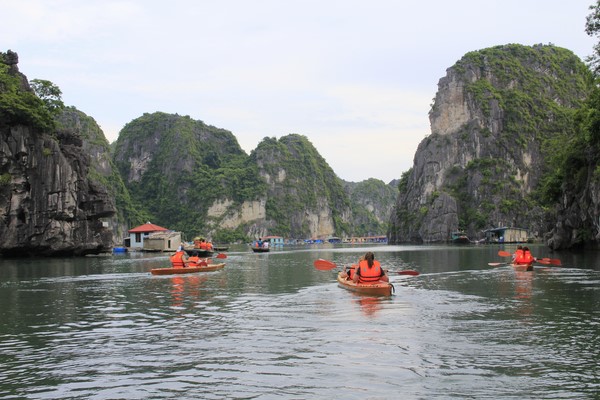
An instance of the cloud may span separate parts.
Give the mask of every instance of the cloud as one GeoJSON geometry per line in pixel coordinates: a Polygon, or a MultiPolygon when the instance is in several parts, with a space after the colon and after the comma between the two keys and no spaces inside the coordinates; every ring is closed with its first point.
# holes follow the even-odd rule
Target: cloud
{"type": "Polygon", "coordinates": [[[186,115],[234,133],[245,150],[250,152],[262,138],[297,133],[306,135],[342,179],[357,181],[374,176],[388,182],[410,167],[418,144],[429,132],[428,112],[439,81],[450,67],[467,52],[507,43],[550,43],[569,48],[582,58],[592,52],[594,41],[584,33],[589,0],[548,0],[543,3],[512,0],[482,2],[473,0],[406,2],[391,0],[331,0],[327,1],[229,0],[218,1],[98,0],[0,0],[3,45],[19,54],[19,69],[30,78],[48,79],[62,88],[64,103],[75,106],[96,119],[112,142],[123,125],[147,112],[161,111],[186,115]],[[376,162],[358,166],[356,156],[367,152],[376,156],[376,162]]]}
{"type": "Polygon", "coordinates": [[[102,36],[110,28],[124,23],[138,16],[142,9],[140,2],[112,1],[65,1],[21,0],[17,2],[8,0],[4,0],[0,2],[4,14],[11,17],[3,19],[5,41],[32,41],[50,43],[78,41],[82,36],[102,36]]]}

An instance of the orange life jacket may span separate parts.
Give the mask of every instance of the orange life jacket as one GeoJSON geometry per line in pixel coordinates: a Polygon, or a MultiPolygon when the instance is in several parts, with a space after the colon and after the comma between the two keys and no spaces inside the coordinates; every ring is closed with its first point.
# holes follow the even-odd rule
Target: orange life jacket
{"type": "Polygon", "coordinates": [[[371,268],[369,268],[367,260],[362,260],[359,264],[359,270],[360,268],[359,277],[359,282],[362,283],[371,282],[375,282],[380,280],[380,278],[383,274],[380,264],[377,260],[374,260],[371,268]]]}
{"type": "Polygon", "coordinates": [[[529,264],[534,262],[535,260],[530,251],[529,250],[525,250],[523,258],[525,263],[529,264]]]}
{"type": "Polygon", "coordinates": [[[526,251],[519,249],[515,252],[516,258],[515,256],[514,263],[517,264],[530,264],[534,262],[534,259],[529,250],[526,251]]]}
{"type": "Polygon", "coordinates": [[[170,257],[170,259],[173,268],[182,268],[186,266],[183,257],[185,253],[184,251],[179,251],[170,257]]]}
{"type": "Polygon", "coordinates": [[[200,259],[198,256],[192,256],[188,258],[188,266],[193,267],[199,266],[198,265],[198,263],[200,259]]]}
{"type": "Polygon", "coordinates": [[[515,252],[514,258],[513,262],[516,264],[524,263],[524,253],[522,249],[517,249],[515,252]]]}

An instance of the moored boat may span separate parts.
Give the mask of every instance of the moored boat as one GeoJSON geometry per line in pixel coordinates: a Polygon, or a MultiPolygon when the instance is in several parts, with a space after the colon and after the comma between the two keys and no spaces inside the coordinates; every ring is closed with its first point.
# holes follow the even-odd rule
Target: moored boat
{"type": "Polygon", "coordinates": [[[151,274],[156,275],[186,274],[192,273],[203,272],[208,272],[215,271],[221,269],[225,267],[225,263],[217,263],[213,264],[209,264],[205,266],[199,266],[180,268],[174,268],[170,267],[162,268],[156,268],[150,270],[151,274]]]}
{"type": "Polygon", "coordinates": [[[466,234],[467,233],[465,233],[461,231],[451,232],[451,239],[452,243],[457,244],[469,244],[470,240],[466,234]]]}
{"type": "Polygon", "coordinates": [[[213,256],[214,252],[209,250],[201,249],[194,247],[184,247],[184,251],[186,252],[188,256],[197,256],[201,258],[209,258],[213,256]]]}
{"type": "Polygon", "coordinates": [[[343,273],[339,271],[337,279],[339,286],[351,291],[363,294],[371,295],[375,295],[390,296],[393,290],[393,285],[388,282],[379,281],[375,283],[356,283],[351,280],[347,279],[343,273]]]}
{"type": "Polygon", "coordinates": [[[189,256],[197,256],[201,258],[208,258],[213,256],[215,250],[211,242],[206,240],[203,236],[198,236],[193,239],[193,245],[184,244],[183,249],[187,254],[189,256]]]}

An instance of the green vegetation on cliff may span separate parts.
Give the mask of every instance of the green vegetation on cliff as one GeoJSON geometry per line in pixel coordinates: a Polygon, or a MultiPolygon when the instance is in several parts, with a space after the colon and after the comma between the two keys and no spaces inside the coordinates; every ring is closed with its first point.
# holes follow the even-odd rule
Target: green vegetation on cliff
{"type": "Polygon", "coordinates": [[[576,124],[576,134],[566,138],[562,143],[554,146],[551,159],[551,171],[548,175],[545,193],[550,200],[558,201],[558,194],[556,189],[562,182],[564,190],[570,193],[582,193],[593,182],[596,186],[600,181],[600,90],[598,85],[600,78],[600,1],[596,1],[594,5],[590,7],[591,13],[587,16],[585,30],[588,35],[594,37],[598,40],[594,47],[593,52],[587,59],[595,79],[593,90],[583,106],[578,110],[575,118],[576,124]]]}
{"type": "Polygon", "coordinates": [[[389,219],[395,202],[399,192],[397,186],[388,184],[378,179],[371,178],[364,181],[356,183],[346,183],[346,190],[350,193],[350,197],[352,208],[352,234],[356,236],[381,235],[387,233],[389,219]]]}
{"type": "Polygon", "coordinates": [[[210,222],[207,213],[209,207],[217,200],[230,199],[238,204],[246,200],[254,200],[264,194],[265,186],[258,174],[256,166],[248,162],[248,157],[239,146],[236,138],[228,131],[204,124],[189,117],[157,112],[152,114],[147,114],[127,124],[121,132],[115,148],[114,160],[128,188],[132,198],[155,223],[184,232],[188,238],[205,234],[210,222]]]}
{"type": "Polygon", "coordinates": [[[80,139],[87,152],[94,161],[90,163],[88,171],[88,179],[93,182],[102,186],[114,197],[117,213],[117,219],[121,224],[115,231],[117,243],[121,237],[126,236],[125,228],[131,225],[135,226],[148,220],[149,216],[143,213],[142,208],[135,204],[132,200],[117,169],[114,165],[111,156],[110,146],[102,131],[94,119],[73,107],[66,107],[56,117],[57,135],[61,138],[69,136],[80,139]]]}
{"type": "Polygon", "coordinates": [[[349,201],[343,189],[342,182],[306,137],[298,134],[291,134],[278,139],[265,137],[251,154],[251,158],[258,167],[262,176],[266,178],[269,188],[269,194],[266,205],[267,219],[273,221],[276,225],[269,231],[273,234],[289,237],[305,237],[310,233],[304,214],[308,211],[318,213],[327,208],[331,207],[336,234],[340,234],[351,231],[350,227],[343,217],[343,211],[349,209],[349,201]]]}
{"type": "Polygon", "coordinates": [[[12,67],[8,64],[11,54],[7,53],[0,53],[0,122],[9,125],[24,125],[33,127],[43,131],[51,131],[54,127],[54,122],[53,115],[48,107],[27,85],[26,80],[22,75],[17,72],[16,65],[12,67]]]}
{"type": "MultiPolygon", "coordinates": [[[[575,113],[583,104],[593,85],[592,77],[585,64],[569,50],[549,45],[524,46],[514,44],[500,46],[469,53],[462,58],[455,67],[460,70],[466,66],[479,68],[486,71],[483,78],[467,85],[466,90],[471,93],[485,114],[490,105],[490,99],[496,100],[503,116],[501,135],[497,139],[496,144],[506,150],[513,159],[521,159],[520,152],[536,153],[539,148],[541,174],[531,170],[530,179],[537,176],[542,185],[535,185],[529,197],[521,198],[519,193],[522,183],[511,179],[500,179],[502,172],[514,170],[513,166],[502,158],[485,159],[486,163],[479,162],[481,169],[472,164],[471,169],[478,169],[484,175],[480,187],[484,187],[491,193],[500,193],[503,197],[502,201],[494,207],[479,207],[478,213],[473,214],[474,218],[464,215],[465,223],[476,221],[477,228],[489,224],[490,211],[496,209],[503,215],[515,214],[515,210],[531,210],[537,206],[552,207],[556,199],[555,175],[558,169],[555,162],[575,133],[575,113]],[[483,164],[492,169],[487,176],[483,164]]],[[[471,207],[463,201],[462,211],[468,211],[471,207]]],[[[509,178],[514,177],[516,173],[508,173],[509,178]]],[[[526,171],[528,166],[519,166],[526,171]]]]}
{"type": "Polygon", "coordinates": [[[504,116],[501,140],[508,146],[527,146],[535,139],[543,139],[543,149],[547,154],[553,151],[553,147],[544,142],[558,137],[562,140],[565,133],[572,132],[574,110],[580,107],[591,87],[591,74],[585,65],[569,50],[549,45],[538,45],[531,47],[515,44],[499,46],[468,53],[452,68],[465,74],[467,69],[478,68],[485,72],[481,78],[466,85],[467,92],[471,93],[485,115],[490,106],[490,99],[496,100],[504,116]]]}

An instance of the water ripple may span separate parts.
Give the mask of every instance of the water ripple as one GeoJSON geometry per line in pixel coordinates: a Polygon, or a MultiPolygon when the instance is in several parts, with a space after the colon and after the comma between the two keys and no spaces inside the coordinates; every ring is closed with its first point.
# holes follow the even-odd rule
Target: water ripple
{"type": "MultiPolygon", "coordinates": [[[[105,399],[194,398],[218,399],[267,398],[443,398],[593,398],[600,384],[596,353],[600,341],[599,272],[557,268],[520,274],[509,268],[423,272],[419,277],[392,277],[397,293],[391,297],[359,296],[337,287],[334,272],[317,272],[309,264],[315,253],[298,250],[287,264],[285,254],[264,257],[242,256],[226,270],[186,277],[155,277],[143,271],[38,278],[6,281],[0,288],[4,306],[0,313],[0,398],[58,399],[67,398],[105,399]]],[[[352,260],[357,252],[341,251],[331,254],[352,260]]],[[[391,257],[389,263],[400,267],[405,262],[391,257]]],[[[110,269],[122,268],[121,261],[110,269]]]]}

